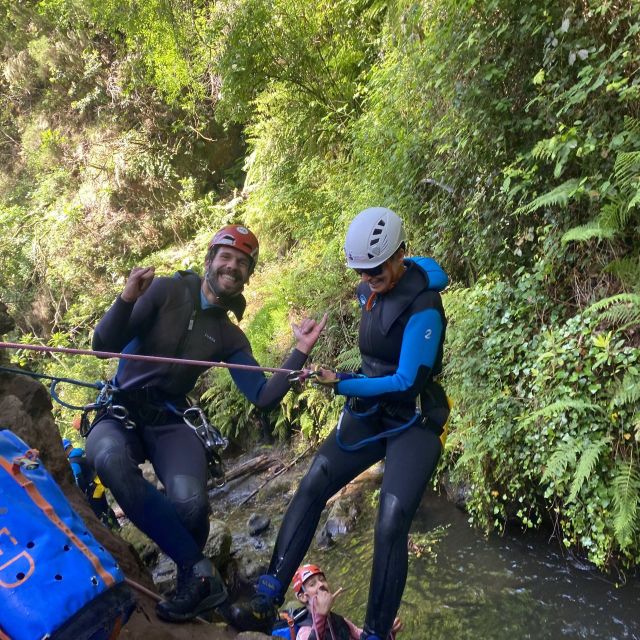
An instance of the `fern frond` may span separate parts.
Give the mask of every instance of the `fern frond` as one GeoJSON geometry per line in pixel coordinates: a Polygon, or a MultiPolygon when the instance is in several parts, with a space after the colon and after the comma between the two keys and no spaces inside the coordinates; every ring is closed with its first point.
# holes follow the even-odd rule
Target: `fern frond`
{"type": "Polygon", "coordinates": [[[622,293],[602,299],[592,304],[586,311],[593,311],[597,312],[615,305],[624,304],[628,304],[640,307],[640,294],[622,293]]]}
{"type": "Polygon", "coordinates": [[[554,206],[565,207],[569,201],[581,195],[584,191],[583,186],[585,180],[571,179],[559,185],[550,191],[536,198],[531,202],[516,209],[515,214],[527,214],[544,207],[554,206]]]}
{"type": "Polygon", "coordinates": [[[568,495],[567,502],[571,502],[575,500],[586,479],[590,476],[602,452],[610,442],[610,437],[605,437],[593,442],[591,442],[583,452],[578,463],[572,482],[569,497],[568,495]]]}
{"type": "Polygon", "coordinates": [[[640,136],[640,119],[634,118],[630,116],[624,116],[624,128],[631,134],[636,136],[640,136]]]}
{"type": "Polygon", "coordinates": [[[640,518],[640,473],[637,462],[632,458],[627,461],[619,461],[616,467],[613,480],[614,530],[616,538],[621,547],[625,548],[630,544],[639,524],[640,518]]]}
{"type": "Polygon", "coordinates": [[[594,222],[598,222],[603,229],[609,229],[617,231],[621,231],[625,228],[631,217],[631,212],[626,201],[615,199],[602,207],[599,216],[594,222]]]}
{"type": "Polygon", "coordinates": [[[568,467],[575,465],[577,454],[576,442],[573,439],[568,442],[564,442],[549,458],[545,470],[541,479],[541,483],[549,482],[562,477],[565,473],[568,467]]]}
{"type": "Polygon", "coordinates": [[[608,311],[601,313],[602,319],[607,320],[612,323],[623,325],[620,327],[624,329],[631,326],[640,324],[640,309],[625,305],[611,307],[608,311]]]}
{"type": "Polygon", "coordinates": [[[605,270],[620,279],[625,287],[631,290],[635,287],[640,292],[640,256],[627,256],[614,260],[606,266],[605,270]]]}
{"type": "Polygon", "coordinates": [[[529,425],[540,418],[547,418],[557,414],[561,414],[571,411],[582,413],[586,411],[594,411],[601,412],[602,408],[598,405],[587,401],[566,398],[559,400],[539,409],[520,419],[521,428],[529,425]]]}
{"type": "Polygon", "coordinates": [[[621,152],[617,155],[614,166],[614,174],[618,182],[618,186],[621,190],[625,190],[637,184],[638,176],[640,172],[640,151],[634,151],[632,152],[621,152]]]}
{"type": "Polygon", "coordinates": [[[355,371],[359,369],[361,362],[361,354],[358,346],[355,347],[342,352],[336,357],[336,366],[338,369],[350,371],[355,371]]]}
{"type": "Polygon", "coordinates": [[[550,140],[544,139],[537,142],[531,151],[532,156],[536,159],[552,160],[556,152],[555,149],[550,146],[550,140]]]}
{"type": "Polygon", "coordinates": [[[599,301],[590,306],[588,310],[598,313],[600,318],[617,324],[622,324],[622,328],[627,328],[635,325],[640,324],[640,294],[630,293],[625,293],[612,296],[599,301]]]}
{"type": "Polygon", "coordinates": [[[614,237],[617,231],[615,228],[603,225],[599,218],[588,223],[569,229],[562,237],[561,241],[565,244],[572,241],[583,242],[594,238],[599,239],[610,239],[614,237]]]}
{"type": "Polygon", "coordinates": [[[632,209],[636,206],[640,204],[640,188],[638,188],[633,196],[629,202],[627,206],[627,211],[626,209],[628,219],[630,219],[632,214],[632,209]]]}
{"type": "Polygon", "coordinates": [[[627,404],[633,406],[640,402],[640,375],[634,374],[627,372],[624,377],[618,389],[611,400],[611,406],[619,406],[627,404]]]}

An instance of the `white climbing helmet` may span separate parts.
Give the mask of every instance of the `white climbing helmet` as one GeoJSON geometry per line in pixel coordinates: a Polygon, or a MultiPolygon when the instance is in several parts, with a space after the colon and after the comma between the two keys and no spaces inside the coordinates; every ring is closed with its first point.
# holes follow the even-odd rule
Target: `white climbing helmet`
{"type": "Polygon", "coordinates": [[[347,232],[344,248],[347,260],[347,267],[355,269],[369,269],[382,264],[391,257],[406,239],[403,223],[399,216],[390,209],[382,207],[372,207],[361,211],[352,221],[347,232]]]}

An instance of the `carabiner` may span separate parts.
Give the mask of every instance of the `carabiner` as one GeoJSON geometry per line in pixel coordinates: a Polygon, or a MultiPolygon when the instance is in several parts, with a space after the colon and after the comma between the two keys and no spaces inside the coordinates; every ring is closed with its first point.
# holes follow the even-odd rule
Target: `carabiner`
{"type": "Polygon", "coordinates": [[[109,415],[115,419],[121,421],[126,429],[134,429],[136,426],[135,422],[129,418],[129,412],[125,406],[119,405],[110,404],[106,410],[109,415]]]}
{"type": "Polygon", "coordinates": [[[287,377],[287,381],[291,383],[302,383],[308,380],[316,378],[320,376],[320,371],[313,369],[303,369],[301,370],[292,371],[287,377]]]}
{"type": "Polygon", "coordinates": [[[198,406],[193,406],[186,409],[183,413],[183,421],[199,435],[206,445],[218,447],[224,450],[228,445],[228,440],[214,427],[210,424],[203,410],[198,406]],[[190,419],[189,414],[195,414],[194,418],[190,419]]]}

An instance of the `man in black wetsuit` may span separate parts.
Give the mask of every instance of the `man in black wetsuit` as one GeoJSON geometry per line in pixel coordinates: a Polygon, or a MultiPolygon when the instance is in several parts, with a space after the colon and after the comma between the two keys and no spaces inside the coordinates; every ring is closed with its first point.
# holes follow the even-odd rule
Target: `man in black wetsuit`
{"type": "MultiPolygon", "coordinates": [[[[126,418],[104,411],[98,415],[87,437],[86,454],[105,485],[109,488],[129,519],[177,563],[177,588],[172,598],[158,605],[157,612],[160,618],[175,622],[188,620],[223,604],[227,598],[226,587],[212,563],[201,553],[209,533],[206,453],[202,442],[181,416],[188,403],[186,397],[205,368],[189,365],[121,360],[115,378],[113,403],[127,408],[126,418]],[[166,491],[162,493],[144,479],[138,465],[146,459],[150,460],[166,491]]],[[[229,311],[241,320],[246,305],[242,292],[255,267],[258,256],[258,242],[254,234],[243,226],[232,225],[222,228],[210,241],[205,261],[204,279],[191,272],[181,272],[172,277],[154,277],[154,267],[133,268],[122,292],[94,330],[93,349],[249,365],[257,365],[245,334],[228,316],[229,311]]],[[[257,406],[265,409],[277,405],[290,388],[286,373],[276,373],[267,379],[260,371],[231,369],[232,378],[242,393],[257,406]]],[[[327,319],[317,322],[308,318],[293,327],[296,345],[281,367],[296,370],[303,366],[327,319]]]]}
{"type": "Polygon", "coordinates": [[[369,596],[361,640],[388,640],[405,586],[408,564],[408,530],[441,453],[440,437],[449,415],[448,399],[435,377],[441,373],[446,322],[440,294],[449,280],[436,260],[405,257],[405,232],[401,219],[388,208],[373,207],[360,212],[351,223],[345,241],[346,265],[361,277],[356,293],[361,310],[359,345],[362,366],[358,373],[324,371],[318,381],[332,386],[336,394],[345,396],[346,403],[336,428],[321,445],[283,518],[267,574],[259,577],[252,601],[231,607],[230,615],[233,625],[242,630],[270,631],[287,586],[307,551],[328,499],[365,469],[382,459],[386,459],[374,539],[374,549],[369,596]]]}

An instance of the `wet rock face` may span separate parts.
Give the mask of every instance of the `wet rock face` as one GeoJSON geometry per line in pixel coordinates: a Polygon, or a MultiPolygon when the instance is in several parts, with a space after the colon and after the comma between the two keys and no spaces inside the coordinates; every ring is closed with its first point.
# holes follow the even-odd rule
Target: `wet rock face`
{"type": "Polygon", "coordinates": [[[454,503],[460,509],[465,510],[471,493],[469,486],[463,483],[456,483],[451,480],[449,473],[444,473],[441,484],[449,501],[454,503]]]}
{"type": "Polygon", "coordinates": [[[360,512],[359,495],[351,494],[340,498],[334,502],[329,511],[327,519],[325,523],[316,536],[316,544],[321,548],[330,546],[336,538],[349,532],[355,527],[360,512]]]}
{"type": "Polygon", "coordinates": [[[230,560],[232,537],[231,532],[226,523],[220,520],[211,520],[209,535],[203,551],[204,555],[210,558],[215,566],[219,569],[226,566],[230,560]]]}
{"type": "Polygon", "coordinates": [[[250,517],[247,523],[247,527],[249,532],[249,535],[253,536],[257,536],[265,532],[269,527],[271,522],[269,518],[261,514],[254,513],[250,517]]]}

